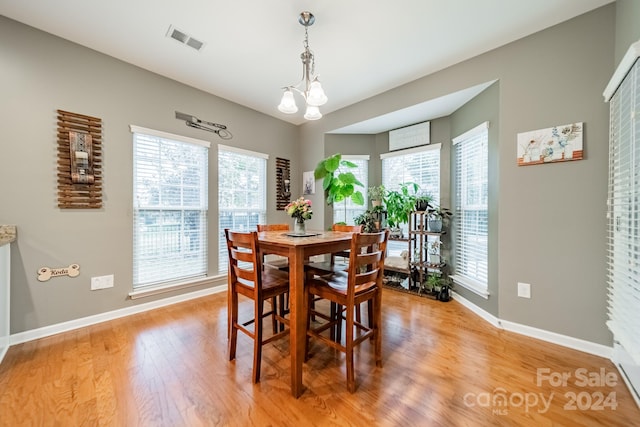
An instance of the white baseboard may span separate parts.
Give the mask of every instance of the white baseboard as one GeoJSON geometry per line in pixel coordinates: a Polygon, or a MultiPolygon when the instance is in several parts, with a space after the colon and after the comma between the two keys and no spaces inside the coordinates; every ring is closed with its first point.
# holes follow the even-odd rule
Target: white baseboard
{"type": "Polygon", "coordinates": [[[11,335],[9,339],[10,345],[18,344],[72,330],[127,316],[174,304],[222,292],[226,292],[227,286],[225,277],[225,283],[223,284],[200,290],[129,307],[86,317],[31,330],[11,335]]]}
{"type": "MultiPolygon", "coordinates": [[[[226,284],[220,285],[205,289],[155,301],[69,321],[11,335],[9,340],[10,346],[68,331],[123,317],[213,294],[226,291],[226,284]]],[[[613,356],[613,347],[606,346],[513,322],[501,320],[467,300],[453,291],[453,298],[468,309],[495,327],[588,353],[609,359],[613,356]]]]}
{"type": "Polygon", "coordinates": [[[453,291],[453,298],[467,308],[495,327],[562,346],[591,354],[605,358],[611,359],[613,354],[613,347],[607,346],[545,330],[532,327],[500,319],[480,308],[453,291]]]}

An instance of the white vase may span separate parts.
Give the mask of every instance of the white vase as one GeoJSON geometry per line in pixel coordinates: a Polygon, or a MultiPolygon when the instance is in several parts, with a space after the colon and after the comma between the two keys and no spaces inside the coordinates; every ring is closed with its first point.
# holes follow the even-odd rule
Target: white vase
{"type": "Polygon", "coordinates": [[[306,234],[306,228],[304,220],[295,220],[294,223],[294,233],[299,235],[303,235],[306,234]]]}

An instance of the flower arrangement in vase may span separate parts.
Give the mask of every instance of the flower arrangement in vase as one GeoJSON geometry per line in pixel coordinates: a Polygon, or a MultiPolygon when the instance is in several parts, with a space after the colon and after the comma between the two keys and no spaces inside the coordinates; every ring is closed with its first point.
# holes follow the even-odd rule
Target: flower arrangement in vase
{"type": "Polygon", "coordinates": [[[313,218],[312,217],[313,212],[311,206],[311,201],[302,197],[301,197],[296,200],[291,202],[284,207],[288,215],[295,219],[294,226],[294,233],[299,234],[305,234],[306,231],[305,226],[305,220],[313,218]]]}

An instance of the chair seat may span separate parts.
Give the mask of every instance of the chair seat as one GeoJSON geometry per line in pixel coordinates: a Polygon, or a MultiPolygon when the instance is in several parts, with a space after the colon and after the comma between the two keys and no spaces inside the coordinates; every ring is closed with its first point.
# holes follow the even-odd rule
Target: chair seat
{"type": "MultiPolygon", "coordinates": [[[[326,298],[325,296],[327,292],[331,292],[344,298],[347,296],[348,284],[348,273],[345,271],[340,271],[322,276],[317,276],[308,280],[309,293],[316,295],[320,295],[326,298]]],[[[370,282],[365,284],[355,286],[354,291],[356,302],[359,298],[358,297],[370,290],[375,288],[375,282],[370,282]]],[[[335,301],[339,303],[341,301],[335,301]]]]}
{"type": "Polygon", "coordinates": [[[305,264],[305,270],[310,273],[320,276],[347,270],[349,264],[340,262],[336,263],[326,261],[324,262],[310,262],[305,264]]]}
{"type": "Polygon", "coordinates": [[[285,271],[288,271],[289,267],[288,259],[287,258],[283,258],[281,259],[275,259],[265,260],[263,264],[266,267],[273,269],[285,271]]]}
{"type": "MultiPolygon", "coordinates": [[[[287,273],[276,269],[265,269],[262,274],[262,290],[265,298],[269,298],[280,294],[289,290],[289,279],[287,273]]],[[[249,292],[254,292],[253,287],[254,289],[253,283],[239,278],[237,280],[237,285],[239,285],[239,292],[243,293],[240,289],[244,288],[249,292]]]]}

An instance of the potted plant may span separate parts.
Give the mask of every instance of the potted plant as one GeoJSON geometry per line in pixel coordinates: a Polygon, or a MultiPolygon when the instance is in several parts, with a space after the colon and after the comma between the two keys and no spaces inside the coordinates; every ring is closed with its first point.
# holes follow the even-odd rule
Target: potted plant
{"type": "Polygon", "coordinates": [[[373,206],[370,210],[374,218],[375,225],[377,230],[380,230],[386,227],[386,213],[385,208],[381,205],[377,206],[373,206]]]}
{"type": "MultiPolygon", "coordinates": [[[[337,202],[341,202],[350,198],[355,205],[364,205],[364,198],[362,192],[356,189],[356,185],[364,188],[364,186],[349,169],[357,168],[356,164],[347,160],[343,160],[339,152],[320,161],[317,165],[314,171],[314,178],[323,180],[323,190],[325,191],[327,204],[332,205],[337,202]]],[[[344,215],[346,223],[346,205],[345,203],[344,215]]]]}
{"type": "Polygon", "coordinates": [[[431,204],[429,204],[433,201],[433,197],[430,193],[423,191],[422,191],[416,196],[416,200],[415,209],[417,211],[427,211],[431,204]]]}
{"type": "Polygon", "coordinates": [[[371,210],[368,210],[363,213],[359,215],[354,218],[354,223],[357,225],[362,225],[362,232],[367,233],[377,232],[379,229],[377,226],[376,216],[374,214],[371,210]]]}
{"type": "Polygon", "coordinates": [[[444,281],[441,275],[431,273],[427,276],[426,280],[423,284],[423,289],[428,293],[434,293],[439,291],[441,287],[444,283],[444,281]]]}
{"type": "Polygon", "coordinates": [[[399,228],[400,224],[407,223],[409,218],[409,214],[415,207],[416,194],[419,188],[418,183],[408,182],[400,184],[400,189],[388,191],[385,200],[388,216],[387,220],[390,227],[395,229],[399,228]]]}
{"type": "Polygon", "coordinates": [[[432,265],[440,265],[441,261],[440,249],[442,245],[440,239],[434,239],[428,243],[428,263],[432,265]]]}
{"type": "Polygon", "coordinates": [[[443,222],[453,215],[447,208],[442,208],[439,206],[432,206],[428,208],[428,218],[429,216],[428,225],[429,231],[436,232],[442,232],[443,222]]]}
{"type": "Polygon", "coordinates": [[[371,201],[373,207],[381,206],[386,194],[386,191],[384,185],[377,186],[372,186],[368,188],[368,197],[371,201]]]}

